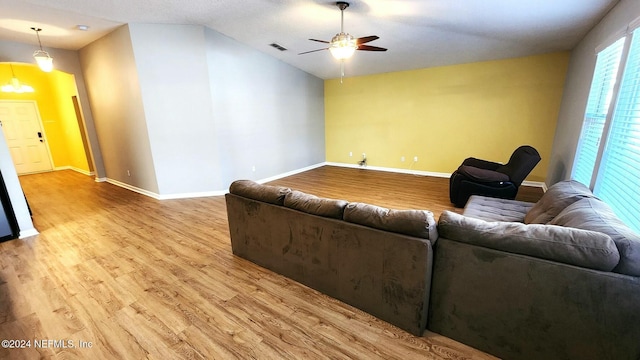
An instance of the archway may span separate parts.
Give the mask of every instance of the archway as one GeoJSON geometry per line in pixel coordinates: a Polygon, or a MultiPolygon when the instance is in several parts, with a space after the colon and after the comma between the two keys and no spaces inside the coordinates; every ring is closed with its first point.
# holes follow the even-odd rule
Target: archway
{"type": "Polygon", "coordinates": [[[36,65],[12,62],[14,63],[0,63],[0,85],[8,84],[14,75],[22,83],[33,87],[33,92],[16,93],[10,92],[0,92],[0,101],[31,101],[36,102],[42,124],[43,136],[46,140],[54,170],[71,169],[87,175],[92,175],[94,170],[94,163],[92,158],[83,120],[81,107],[77,100],[78,92],[74,75],[59,70],[55,70],[49,73],[42,72],[36,65]]]}

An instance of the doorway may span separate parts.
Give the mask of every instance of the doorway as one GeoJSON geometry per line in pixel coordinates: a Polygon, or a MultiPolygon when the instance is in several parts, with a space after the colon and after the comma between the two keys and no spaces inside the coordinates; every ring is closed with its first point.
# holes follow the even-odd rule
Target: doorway
{"type": "Polygon", "coordinates": [[[23,101],[14,101],[0,100],[0,121],[16,170],[19,175],[29,174],[43,172],[52,170],[52,161],[50,152],[43,129],[42,123],[36,102],[27,100],[23,101]]]}
{"type": "MultiPolygon", "coordinates": [[[[34,88],[35,92],[25,93],[0,92],[0,103],[8,104],[17,102],[31,104],[31,114],[36,114],[40,119],[36,122],[40,129],[35,130],[31,127],[23,129],[22,121],[5,121],[4,133],[11,133],[11,138],[18,138],[18,135],[36,136],[35,143],[26,149],[12,145],[11,154],[17,171],[19,175],[55,170],[73,170],[88,176],[94,175],[95,167],[93,156],[82,117],[82,110],[78,101],[78,90],[75,75],[58,70],[48,73],[43,73],[36,65],[20,63],[0,63],[0,84],[13,75],[34,88]],[[40,166],[25,166],[30,162],[40,166]]],[[[14,110],[3,108],[1,117],[16,117],[14,110]]],[[[4,137],[11,142],[8,135],[4,137]]]]}

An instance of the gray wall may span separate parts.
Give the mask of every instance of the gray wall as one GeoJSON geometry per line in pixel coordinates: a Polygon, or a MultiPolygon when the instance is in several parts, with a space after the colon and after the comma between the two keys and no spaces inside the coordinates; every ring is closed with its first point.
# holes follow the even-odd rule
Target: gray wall
{"type": "Polygon", "coordinates": [[[159,191],[152,155],[135,59],[128,26],[123,26],[80,50],[80,57],[98,137],[100,143],[107,178],[121,182],[154,193],[159,191]]]}
{"type": "Polygon", "coordinates": [[[103,155],[107,177],[164,198],[204,195],[226,190],[232,181],[241,178],[261,179],[300,169],[323,162],[325,158],[324,131],[324,81],[202,26],[176,25],[129,24],[83,48],[80,56],[103,155]]]}
{"type": "MultiPolygon", "coordinates": [[[[94,161],[94,167],[97,179],[105,176],[105,170],[91,109],[89,105],[88,98],[78,52],[74,51],[44,47],[44,49],[54,58],[54,69],[74,75],[78,92],[79,100],[85,122],[87,137],[89,138],[91,154],[94,161]]],[[[37,47],[33,45],[0,40],[0,62],[11,62],[36,63],[32,56],[37,47]]]]}
{"type": "Polygon", "coordinates": [[[564,89],[564,93],[559,115],[546,184],[550,185],[570,177],[574,158],[584,118],[585,109],[596,60],[596,48],[610,42],[615,37],[627,28],[630,23],[640,16],[640,0],[621,0],[599,24],[593,29],[589,33],[572,52],[564,89]]]}
{"type": "Polygon", "coordinates": [[[325,161],[324,94],[324,81],[254,49],[248,47],[210,29],[206,29],[207,51],[214,121],[217,132],[216,141],[220,158],[221,180],[226,187],[235,179],[263,179],[325,161]]]}
{"type": "Polygon", "coordinates": [[[220,182],[218,156],[216,142],[216,130],[212,119],[211,98],[205,47],[205,34],[203,26],[132,24],[129,25],[151,147],[160,195],[206,192],[215,189],[223,189],[224,185],[220,182]]]}

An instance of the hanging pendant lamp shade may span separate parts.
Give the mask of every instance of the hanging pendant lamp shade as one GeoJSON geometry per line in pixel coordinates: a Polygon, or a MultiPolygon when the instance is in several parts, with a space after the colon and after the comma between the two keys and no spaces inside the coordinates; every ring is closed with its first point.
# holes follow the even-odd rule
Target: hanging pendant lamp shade
{"type": "Polygon", "coordinates": [[[29,93],[34,92],[34,88],[28,85],[21,84],[15,75],[12,65],[10,64],[11,71],[12,73],[12,77],[10,81],[6,84],[1,86],[0,89],[2,92],[25,93],[29,93]]]}
{"type": "Polygon", "coordinates": [[[37,63],[40,69],[45,72],[51,72],[53,69],[53,59],[47,52],[42,49],[41,40],[40,42],[39,32],[43,30],[40,28],[32,27],[31,29],[35,31],[37,36],[40,49],[34,52],[33,56],[37,63]]]}

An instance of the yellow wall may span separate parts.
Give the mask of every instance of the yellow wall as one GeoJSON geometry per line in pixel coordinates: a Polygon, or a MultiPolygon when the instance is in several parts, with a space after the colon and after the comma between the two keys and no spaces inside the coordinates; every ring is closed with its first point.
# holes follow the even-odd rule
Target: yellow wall
{"type": "Polygon", "coordinates": [[[64,145],[66,146],[67,162],[69,166],[89,172],[89,166],[85,152],[82,138],[72,99],[72,96],[77,96],[77,90],[74,76],[60,71],[56,71],[52,73],[54,90],[52,96],[54,97],[58,107],[60,126],[62,130],[61,139],[64,139],[64,145]]]}
{"type": "Polygon", "coordinates": [[[568,52],[535,56],[348,78],[341,85],[339,79],[325,81],[325,113],[326,161],[354,164],[366,153],[369,165],[383,167],[445,173],[452,173],[465,158],[471,156],[505,163],[514,149],[523,144],[533,145],[540,153],[542,160],[526,180],[545,181],[569,58],[568,52]],[[418,156],[418,163],[412,163],[414,156],[418,156]]]}
{"type": "MultiPolygon", "coordinates": [[[[88,172],[89,168],[81,138],[71,97],[77,94],[74,76],[57,70],[50,73],[43,73],[36,65],[12,63],[13,70],[20,82],[31,86],[36,90],[32,93],[24,93],[20,94],[0,92],[0,100],[32,100],[36,101],[53,162],[54,168],[71,166],[88,172]]],[[[0,63],[0,84],[4,85],[11,80],[11,70],[8,63],[0,63]]]]}

